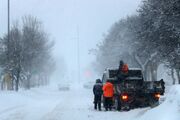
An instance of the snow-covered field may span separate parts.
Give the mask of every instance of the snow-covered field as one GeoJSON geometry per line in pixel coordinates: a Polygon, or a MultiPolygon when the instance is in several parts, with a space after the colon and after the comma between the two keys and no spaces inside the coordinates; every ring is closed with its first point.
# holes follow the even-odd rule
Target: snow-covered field
{"type": "Polygon", "coordinates": [[[0,92],[0,120],[180,120],[180,86],[173,86],[167,95],[166,100],[159,106],[153,109],[149,108],[137,109],[131,110],[128,112],[107,111],[109,112],[101,111],[101,112],[93,110],[93,95],[91,89],[85,89],[82,84],[78,85],[70,85],[69,91],[59,91],[57,87],[45,87],[33,89],[29,91],[21,91],[17,93],[15,92],[0,92]]]}

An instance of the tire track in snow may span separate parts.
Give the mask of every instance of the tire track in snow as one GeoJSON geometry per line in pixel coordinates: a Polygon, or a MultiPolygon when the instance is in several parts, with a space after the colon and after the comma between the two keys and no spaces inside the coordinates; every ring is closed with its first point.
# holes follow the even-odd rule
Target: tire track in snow
{"type": "Polygon", "coordinates": [[[143,108],[143,110],[138,113],[135,117],[137,118],[143,116],[147,111],[151,109],[152,108],[143,108]]]}
{"type": "Polygon", "coordinates": [[[137,109],[131,110],[128,112],[123,112],[111,111],[105,112],[104,109],[101,111],[97,111],[93,109],[93,105],[92,100],[93,102],[93,96],[91,93],[92,91],[84,89],[78,88],[80,89],[71,89],[70,91],[61,93],[61,98],[56,106],[52,109],[46,114],[42,116],[40,120],[81,120],[111,120],[109,119],[117,120],[122,119],[133,120],[141,116],[147,112],[150,108],[137,109]]]}
{"type": "Polygon", "coordinates": [[[87,104],[87,100],[85,103],[84,101],[86,97],[87,96],[84,96],[83,90],[78,90],[75,89],[71,90],[62,94],[63,95],[61,100],[57,106],[51,111],[44,116],[43,116],[41,120],[72,120],[72,119],[76,120],[79,115],[81,119],[81,113],[84,116],[86,116],[86,120],[93,117],[92,114],[87,113],[89,114],[87,115],[83,114],[85,110],[86,111],[89,111],[87,104]],[[79,92],[79,94],[75,94],[77,93],[79,92]]]}
{"type": "Polygon", "coordinates": [[[62,110],[66,110],[67,104],[68,103],[70,102],[69,97],[70,91],[62,93],[62,96],[64,96],[60,98],[62,98],[53,110],[48,112],[48,113],[41,117],[41,120],[61,120],[61,114],[62,116],[64,111],[62,110]]]}
{"type": "Polygon", "coordinates": [[[20,105],[18,106],[10,107],[1,111],[0,110],[0,115],[5,114],[8,112],[15,111],[25,106],[26,105],[20,105]]]}
{"type": "Polygon", "coordinates": [[[59,112],[59,108],[58,110],[59,106],[58,104],[53,110],[47,113],[43,116],[42,117],[40,120],[60,120],[59,114],[60,115],[62,114],[60,113],[59,112]]]}
{"type": "Polygon", "coordinates": [[[26,106],[24,105],[19,105],[21,106],[17,106],[11,107],[2,111],[1,110],[0,116],[1,114],[0,120],[24,120],[25,114],[21,111],[24,111],[22,109],[26,106]],[[6,116],[3,116],[4,115],[6,116]]]}

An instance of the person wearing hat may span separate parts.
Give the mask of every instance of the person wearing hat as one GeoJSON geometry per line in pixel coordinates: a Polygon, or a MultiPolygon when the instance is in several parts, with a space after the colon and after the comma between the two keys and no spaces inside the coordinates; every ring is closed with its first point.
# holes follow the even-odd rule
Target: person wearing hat
{"type": "Polygon", "coordinates": [[[94,100],[94,109],[97,110],[97,106],[98,106],[98,110],[101,111],[101,99],[103,92],[102,87],[103,87],[102,83],[100,79],[97,79],[95,85],[93,86],[94,100]]]}
{"type": "Polygon", "coordinates": [[[126,64],[121,60],[120,59],[119,66],[117,73],[117,79],[121,81],[122,80],[129,75],[128,74],[129,69],[128,64],[126,64]]]}

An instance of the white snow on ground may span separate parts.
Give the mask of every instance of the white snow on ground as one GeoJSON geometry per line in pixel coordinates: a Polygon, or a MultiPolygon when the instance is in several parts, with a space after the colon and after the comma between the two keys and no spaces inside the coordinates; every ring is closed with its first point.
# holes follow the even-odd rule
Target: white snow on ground
{"type": "Polygon", "coordinates": [[[147,112],[142,116],[141,116],[139,120],[180,120],[180,85],[175,85],[177,86],[172,86],[166,97],[165,103],[164,101],[162,104],[155,108],[150,110],[147,112]]]}
{"type": "Polygon", "coordinates": [[[70,85],[69,91],[59,91],[58,88],[47,87],[32,89],[28,91],[21,91],[17,93],[15,92],[0,92],[0,120],[180,120],[180,86],[173,86],[167,96],[166,100],[162,104],[157,107],[152,109],[148,108],[130,110],[129,112],[125,112],[109,111],[108,112],[102,111],[95,111],[93,108],[93,95],[91,89],[85,89],[82,84],[78,84],[74,85],[70,85]]]}

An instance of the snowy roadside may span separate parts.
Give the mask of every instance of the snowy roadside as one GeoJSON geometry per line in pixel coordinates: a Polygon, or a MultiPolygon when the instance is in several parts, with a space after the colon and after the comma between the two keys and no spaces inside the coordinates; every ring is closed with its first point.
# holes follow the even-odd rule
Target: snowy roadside
{"type": "Polygon", "coordinates": [[[57,91],[49,88],[41,88],[39,89],[33,89],[29,91],[19,91],[18,93],[16,92],[0,92],[0,120],[39,120],[39,119],[50,111],[53,110],[56,105],[61,101],[60,96],[58,92],[54,92],[57,91]]]}
{"type": "Polygon", "coordinates": [[[172,86],[167,94],[166,99],[162,104],[157,107],[152,109],[147,112],[137,120],[180,120],[180,85],[174,85],[176,86],[172,86]]]}
{"type": "Polygon", "coordinates": [[[92,101],[93,97],[92,90],[90,89],[84,89],[83,85],[78,85],[80,86],[76,85],[71,85],[69,91],[59,91],[58,88],[46,87],[37,89],[33,89],[29,91],[21,91],[17,93],[15,92],[0,92],[0,120],[73,120],[113,120],[118,120],[122,119],[131,120],[180,120],[180,86],[173,86],[167,95],[166,100],[162,104],[157,107],[152,109],[148,108],[130,110],[129,112],[119,112],[115,111],[107,112],[103,111],[99,112],[94,110],[92,101]]]}

